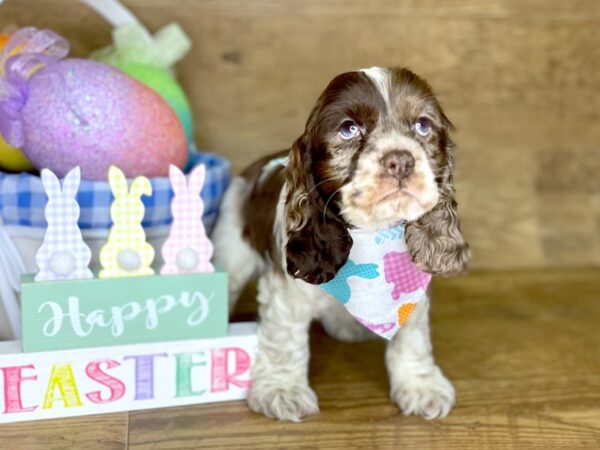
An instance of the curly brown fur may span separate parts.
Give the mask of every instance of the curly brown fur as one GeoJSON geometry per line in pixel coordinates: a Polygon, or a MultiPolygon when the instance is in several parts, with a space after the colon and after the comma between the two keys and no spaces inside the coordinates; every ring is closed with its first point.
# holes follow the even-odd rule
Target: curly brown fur
{"type": "Polygon", "coordinates": [[[462,235],[456,209],[457,204],[453,197],[447,197],[440,200],[434,209],[417,220],[407,224],[405,232],[406,242],[414,262],[419,269],[435,275],[455,275],[467,270],[470,254],[470,250],[462,235]]]}
{"type": "Polygon", "coordinates": [[[414,262],[418,268],[434,275],[446,276],[459,274],[467,270],[471,255],[469,247],[462,235],[457,210],[457,203],[454,197],[455,191],[453,184],[454,158],[454,144],[448,135],[455,128],[444,114],[444,125],[445,129],[440,140],[440,149],[436,163],[438,168],[436,181],[439,187],[440,199],[433,209],[415,221],[406,223],[405,234],[406,242],[414,262]]]}
{"type": "Polygon", "coordinates": [[[337,272],[346,262],[352,245],[352,240],[343,219],[329,208],[321,190],[315,183],[312,169],[312,159],[302,136],[296,141],[290,153],[287,171],[287,187],[288,191],[286,204],[288,241],[286,247],[286,259],[287,271],[290,276],[301,279],[311,284],[321,284],[334,278],[337,272]]]}

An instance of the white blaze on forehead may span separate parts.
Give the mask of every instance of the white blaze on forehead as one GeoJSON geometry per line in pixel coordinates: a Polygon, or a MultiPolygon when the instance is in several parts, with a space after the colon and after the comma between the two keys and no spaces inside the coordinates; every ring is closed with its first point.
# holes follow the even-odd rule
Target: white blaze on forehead
{"type": "Polygon", "coordinates": [[[390,90],[391,80],[390,73],[389,69],[378,67],[372,67],[370,68],[362,69],[359,71],[366,74],[371,80],[377,88],[382,96],[389,112],[390,108],[390,90]]]}

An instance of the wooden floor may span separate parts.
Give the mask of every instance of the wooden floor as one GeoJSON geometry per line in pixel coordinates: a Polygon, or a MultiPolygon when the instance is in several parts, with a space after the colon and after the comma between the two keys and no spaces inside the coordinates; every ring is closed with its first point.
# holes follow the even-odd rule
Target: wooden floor
{"type": "MultiPolygon", "coordinates": [[[[352,448],[479,449],[556,449],[600,448],[600,269],[579,271],[475,273],[460,279],[438,280],[434,283],[433,336],[437,360],[457,388],[457,405],[449,417],[434,422],[417,417],[404,417],[388,400],[386,375],[383,364],[384,342],[376,341],[360,344],[342,344],[327,338],[319,327],[315,327],[312,344],[311,380],[320,400],[321,413],[298,424],[276,422],[251,413],[244,402],[237,402],[0,426],[0,449],[124,449],[317,448],[346,449],[352,448]]],[[[247,319],[250,313],[247,302],[237,316],[247,319]]]]}

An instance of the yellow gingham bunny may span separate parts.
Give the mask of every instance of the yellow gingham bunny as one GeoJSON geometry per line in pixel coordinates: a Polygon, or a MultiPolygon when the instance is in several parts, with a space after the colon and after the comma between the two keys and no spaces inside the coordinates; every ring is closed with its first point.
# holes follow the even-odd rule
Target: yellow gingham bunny
{"type": "Polygon", "coordinates": [[[151,275],[155,272],[150,266],[154,258],[154,248],[146,242],[145,232],[141,224],[145,209],[141,199],[141,195],[152,196],[152,187],[147,177],[137,177],[133,181],[129,192],[127,181],[122,171],[115,166],[111,166],[109,170],[109,183],[115,199],[112,204],[110,211],[113,224],[110,230],[107,242],[102,248],[100,254],[100,262],[103,268],[99,274],[99,278],[151,275]]]}

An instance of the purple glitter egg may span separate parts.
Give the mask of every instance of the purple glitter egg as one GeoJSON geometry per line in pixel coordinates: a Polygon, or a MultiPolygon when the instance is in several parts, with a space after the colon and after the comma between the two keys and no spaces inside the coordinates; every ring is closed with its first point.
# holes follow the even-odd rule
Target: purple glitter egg
{"type": "Polygon", "coordinates": [[[68,59],[42,67],[29,81],[27,100],[21,112],[24,127],[25,143],[22,149],[34,166],[40,169],[49,168],[59,176],[63,176],[75,166],[80,166],[83,178],[93,180],[106,180],[109,165],[117,165],[129,178],[141,175],[151,177],[168,175],[169,163],[182,168],[187,158],[187,147],[185,133],[175,113],[163,99],[151,89],[118,70],[94,61],[79,59],[68,59]]]}

